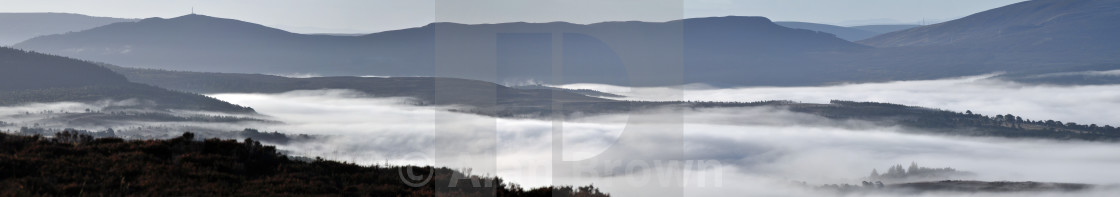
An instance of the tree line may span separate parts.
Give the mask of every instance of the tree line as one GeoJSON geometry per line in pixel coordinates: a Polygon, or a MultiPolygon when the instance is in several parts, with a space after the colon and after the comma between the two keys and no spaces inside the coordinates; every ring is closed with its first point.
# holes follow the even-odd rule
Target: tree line
{"type": "Polygon", "coordinates": [[[188,132],[179,137],[165,140],[125,140],[118,138],[96,138],[81,133],[63,132],[53,137],[12,135],[0,133],[0,188],[0,196],[120,196],[129,195],[152,196],[295,196],[322,195],[365,196],[430,196],[435,194],[449,196],[563,196],[582,197],[609,196],[593,186],[555,186],[527,189],[506,182],[498,177],[482,177],[464,174],[447,168],[410,166],[366,166],[317,158],[308,162],[292,160],[271,146],[264,146],[254,140],[195,139],[194,134],[188,132]],[[434,178],[426,184],[416,187],[408,186],[398,177],[403,168],[413,168],[417,174],[431,174],[434,178]],[[478,187],[437,187],[450,185],[451,181],[460,181],[458,185],[470,185],[472,180],[490,182],[478,187]],[[469,177],[469,179],[457,179],[453,177],[469,177]]]}

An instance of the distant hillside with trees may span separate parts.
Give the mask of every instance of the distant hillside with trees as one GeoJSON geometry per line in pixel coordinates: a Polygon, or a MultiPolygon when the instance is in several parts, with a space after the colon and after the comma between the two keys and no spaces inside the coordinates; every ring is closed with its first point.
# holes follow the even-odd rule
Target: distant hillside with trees
{"type": "Polygon", "coordinates": [[[176,90],[200,93],[280,93],[294,90],[349,89],[369,94],[373,97],[414,97],[417,105],[457,105],[469,107],[454,111],[501,117],[535,118],[550,117],[555,113],[566,115],[582,115],[639,113],[645,110],[665,108],[688,108],[695,109],[749,107],[775,107],[797,112],[817,115],[836,120],[863,120],[886,126],[902,126],[913,128],[907,131],[916,133],[991,137],[1094,140],[1111,141],[1120,140],[1120,129],[1109,125],[1083,124],[1050,120],[1034,120],[1012,114],[990,115],[975,114],[970,111],[961,112],[885,103],[847,101],[835,100],[827,104],[803,103],[787,101],[724,102],[648,101],[630,101],[593,97],[591,96],[610,97],[586,91],[548,88],[513,88],[483,81],[447,78],[417,77],[390,77],[382,78],[360,77],[335,77],[293,78],[256,74],[212,73],[143,69],[107,66],[134,81],[176,90]],[[563,103],[562,108],[553,108],[555,103],[563,103]]]}
{"type": "Polygon", "coordinates": [[[8,48],[0,47],[0,83],[0,106],[11,106],[31,103],[76,102],[87,103],[108,100],[117,101],[133,99],[150,104],[138,106],[147,109],[167,110],[171,109],[208,111],[238,113],[255,113],[253,109],[232,104],[202,95],[169,90],[149,85],[132,83],[123,76],[96,64],[84,61],[8,48]]]}
{"type": "Polygon", "coordinates": [[[946,196],[952,194],[963,194],[963,196],[973,196],[971,194],[988,194],[1013,196],[1042,193],[1057,194],[1078,194],[1076,192],[1090,191],[1101,188],[1108,188],[1096,185],[1073,183],[1023,182],[996,181],[992,182],[978,181],[944,180],[940,181],[915,182],[892,184],[878,184],[865,181],[860,185],[844,184],[829,184],[817,186],[810,186],[805,183],[796,183],[804,188],[811,188],[817,191],[832,192],[842,196],[946,196]]]}
{"type": "Polygon", "coordinates": [[[918,166],[917,163],[911,163],[908,168],[904,168],[901,164],[890,167],[885,172],[880,174],[877,169],[873,169],[867,180],[873,182],[900,183],[928,181],[953,180],[957,180],[974,176],[976,175],[970,172],[962,171],[947,167],[945,168],[930,168],[918,166]]]}

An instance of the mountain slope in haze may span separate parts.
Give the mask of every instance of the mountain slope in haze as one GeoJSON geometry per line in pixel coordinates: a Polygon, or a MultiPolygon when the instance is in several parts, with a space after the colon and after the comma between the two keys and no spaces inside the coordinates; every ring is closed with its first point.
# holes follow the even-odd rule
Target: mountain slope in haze
{"type": "Polygon", "coordinates": [[[1120,35],[1120,11],[1120,0],[1034,0],[1014,4],[978,13],[956,20],[889,33],[858,42],[877,47],[873,52],[858,55],[828,57],[839,65],[854,66],[860,65],[860,69],[876,72],[883,76],[892,76],[896,79],[928,79],[985,74],[996,72],[1006,72],[1010,74],[1036,74],[1109,70],[1120,69],[1120,39],[1113,35],[1120,35]]]}
{"type": "Polygon", "coordinates": [[[0,46],[7,46],[39,36],[50,35],[85,30],[113,23],[135,21],[135,19],[129,19],[102,17],[95,17],[77,14],[59,13],[0,13],[0,27],[5,27],[0,29],[0,46]]]}
{"type": "Polygon", "coordinates": [[[909,29],[922,26],[920,25],[898,25],[872,25],[852,26],[848,28],[858,29],[866,31],[873,32],[877,35],[898,31],[909,29]]]}
{"type": "Polygon", "coordinates": [[[995,45],[990,47],[1023,50],[1034,50],[1046,48],[1050,50],[1088,49],[1113,49],[1120,40],[1114,37],[1104,36],[1120,34],[1120,25],[1114,22],[1120,18],[1120,1],[1114,0],[1034,0],[1014,4],[971,15],[957,20],[887,34],[859,42],[864,44],[881,47],[934,46],[970,46],[995,45]]]}
{"type": "Polygon", "coordinates": [[[774,22],[777,24],[785,27],[810,30],[828,33],[835,35],[840,38],[850,41],[857,41],[872,37],[883,33],[884,32],[871,31],[863,29],[822,24],[802,22],[790,22],[774,22]]]}
{"type": "Polygon", "coordinates": [[[903,30],[852,43],[827,33],[783,27],[761,17],[718,17],[689,19],[659,23],[641,22],[609,22],[584,25],[559,22],[547,23],[510,23],[473,25],[449,23],[436,23],[421,27],[354,36],[301,35],[240,21],[196,15],[167,19],[151,19],[130,23],[119,23],[76,33],[41,37],[18,44],[20,48],[131,67],[214,72],[287,74],[292,73],[311,73],[329,76],[435,76],[478,80],[502,84],[521,84],[532,81],[560,84],[577,83],[596,83],[629,86],[655,86],[685,83],[703,83],[719,87],[748,86],[794,86],[902,80],[920,80],[986,74],[997,72],[1042,74],[1046,72],[1072,72],[1120,69],[1120,40],[1111,35],[1120,34],[1120,23],[1116,23],[1118,0],[1037,0],[1010,5],[949,22],[903,30]],[[638,77],[654,75],[648,73],[664,73],[650,83],[635,84],[638,77]],[[663,62],[681,62],[682,68],[666,70],[656,67],[663,62]],[[564,68],[555,73],[552,65],[557,62],[564,68]],[[562,54],[558,61],[552,61],[555,54],[562,54]]]}
{"type": "Polygon", "coordinates": [[[883,34],[918,27],[921,25],[867,25],[846,27],[833,25],[812,23],[802,22],[785,21],[774,23],[785,27],[810,30],[828,33],[835,35],[840,38],[853,42],[870,38],[883,34]]]}
{"type": "Polygon", "coordinates": [[[242,113],[253,113],[253,109],[239,106],[201,95],[172,91],[152,86],[130,82],[123,76],[103,67],[84,61],[8,48],[0,47],[0,83],[0,106],[9,106],[31,103],[80,102],[88,103],[108,100],[117,101],[136,99],[142,103],[137,106],[124,106],[166,110],[174,109],[242,113]]]}
{"type": "Polygon", "coordinates": [[[335,56],[328,55],[336,51],[321,46],[339,47],[338,50],[350,51],[354,48],[339,46],[351,42],[334,42],[334,36],[321,36],[297,34],[246,22],[192,14],[170,19],[150,18],[132,22],[116,23],[78,32],[38,37],[16,45],[16,47],[92,61],[103,61],[121,64],[159,67],[164,66],[186,68],[193,70],[220,70],[234,72],[262,72],[268,70],[284,70],[284,66],[295,64],[308,65],[323,64],[335,56]]]}
{"type": "Polygon", "coordinates": [[[679,49],[678,54],[683,53],[684,81],[717,84],[772,83],[816,83],[820,80],[799,81],[786,79],[815,64],[800,57],[809,54],[864,50],[868,47],[846,41],[825,33],[782,27],[762,17],[721,17],[689,19],[659,23],[643,22],[609,22],[584,25],[559,22],[549,23],[511,23],[470,25],[450,23],[436,23],[421,27],[376,33],[363,36],[340,36],[295,34],[246,22],[199,15],[187,15],[169,19],[152,18],[130,23],[118,23],[80,32],[41,37],[16,44],[18,48],[132,67],[214,72],[255,73],[313,73],[330,76],[346,75],[407,76],[435,76],[436,59],[450,57],[445,53],[436,56],[436,49],[456,48],[489,50],[498,55],[496,69],[501,72],[444,72],[439,76],[480,80],[500,83],[551,79],[551,39],[547,33],[564,32],[564,83],[602,83],[628,85],[627,72],[641,71],[644,67],[625,68],[617,54],[656,54],[660,51],[679,49]],[[436,42],[437,31],[468,42],[436,42]],[[781,74],[752,72],[756,70],[772,70],[781,74]],[[605,38],[596,38],[582,35],[599,35],[605,38]],[[608,39],[613,47],[600,40],[608,39]],[[778,63],[791,66],[770,66],[778,63]]]}

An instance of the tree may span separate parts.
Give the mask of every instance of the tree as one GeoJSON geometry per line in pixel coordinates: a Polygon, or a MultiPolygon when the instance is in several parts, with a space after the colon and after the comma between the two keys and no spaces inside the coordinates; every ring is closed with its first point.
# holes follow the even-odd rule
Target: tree
{"type": "Polygon", "coordinates": [[[189,132],[184,132],[181,137],[183,139],[187,141],[193,141],[195,134],[192,134],[194,133],[187,131],[189,132]]]}
{"type": "Polygon", "coordinates": [[[871,173],[870,177],[871,179],[875,179],[879,177],[880,175],[877,171],[877,169],[873,169],[873,171],[871,173]]]}
{"type": "Polygon", "coordinates": [[[917,166],[916,162],[912,162],[910,166],[908,168],[908,173],[913,174],[913,173],[917,173],[919,169],[918,164],[917,166]]]}

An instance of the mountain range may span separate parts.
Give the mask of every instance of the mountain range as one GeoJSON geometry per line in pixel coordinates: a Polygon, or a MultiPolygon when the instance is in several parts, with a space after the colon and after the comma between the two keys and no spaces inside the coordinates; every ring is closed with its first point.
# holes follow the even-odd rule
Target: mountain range
{"type": "MultiPolygon", "coordinates": [[[[638,86],[702,83],[719,87],[750,86],[794,86],[879,81],[931,79],[1005,72],[1012,74],[1036,74],[1112,70],[1120,69],[1120,41],[1112,36],[1120,33],[1120,0],[1033,0],[985,11],[953,21],[892,32],[853,42],[841,38],[853,39],[844,33],[787,28],[762,17],[724,17],[696,18],[665,22],[607,22],[583,25],[562,22],[479,24],[434,23],[421,27],[354,36],[310,35],[298,34],[246,22],[193,14],[169,19],[155,18],[112,24],[84,31],[39,37],[16,44],[17,48],[130,67],[212,72],[284,74],[309,73],[330,76],[434,76],[477,80],[506,84],[542,81],[555,84],[586,83],[638,86]],[[654,83],[635,83],[636,77],[648,77],[649,73],[664,73],[665,80],[654,83]],[[635,62],[626,54],[645,54],[663,59],[658,62],[635,62]],[[666,70],[654,64],[681,64],[679,68],[666,70]]],[[[880,32],[901,29],[907,26],[844,27],[844,31],[880,32]]]]}
{"type": "Polygon", "coordinates": [[[8,46],[37,36],[59,34],[84,30],[93,28],[113,23],[134,21],[137,19],[128,19],[104,17],[95,17],[77,14],[61,13],[0,13],[0,26],[5,27],[0,30],[0,46],[8,46]]]}
{"type": "MultiPolygon", "coordinates": [[[[619,35],[610,39],[611,44],[626,46],[647,46],[625,53],[642,54],[661,48],[682,48],[678,53],[688,69],[684,71],[684,80],[709,83],[743,84],[755,82],[792,83],[797,80],[785,80],[772,74],[760,73],[745,77],[753,70],[772,70],[785,73],[797,73],[798,68],[768,66],[776,64],[810,65],[814,61],[801,61],[806,54],[864,50],[868,47],[846,41],[826,33],[782,27],[762,17],[726,17],[689,19],[659,23],[643,22],[610,22],[585,25],[558,22],[552,23],[511,23],[472,25],[449,23],[435,23],[422,27],[376,33],[360,36],[302,35],[245,22],[199,15],[188,15],[169,19],[153,18],[133,22],[117,23],[79,32],[39,37],[17,44],[19,48],[130,67],[170,69],[192,71],[250,73],[315,73],[325,75],[435,76],[437,42],[436,33],[450,32],[465,40],[494,40],[501,43],[473,43],[469,46],[454,42],[454,47],[489,49],[499,52],[497,69],[506,72],[495,78],[495,73],[451,73],[439,76],[483,80],[501,83],[529,79],[541,80],[552,76],[551,67],[540,62],[550,62],[550,38],[531,33],[565,32],[563,59],[565,82],[627,84],[626,70],[617,56],[617,51],[596,38],[577,34],[595,34],[619,35]],[[503,34],[500,40],[495,35],[507,32],[528,32],[528,34],[503,34]],[[669,37],[678,41],[662,41],[669,37]]],[[[438,43],[441,48],[451,44],[438,43]]]]}
{"type": "Polygon", "coordinates": [[[1120,17],[1120,0],[1033,0],[1010,5],[975,14],[956,20],[889,33],[858,42],[883,49],[866,56],[858,56],[848,61],[864,63],[867,67],[886,70],[909,67],[916,71],[934,74],[962,75],[1003,71],[1015,74],[1036,74],[1066,72],[1116,70],[1120,67],[1120,40],[1113,35],[1120,34],[1120,23],[1115,23],[1120,17]]]}

